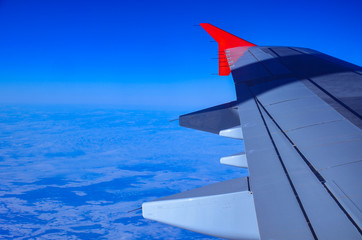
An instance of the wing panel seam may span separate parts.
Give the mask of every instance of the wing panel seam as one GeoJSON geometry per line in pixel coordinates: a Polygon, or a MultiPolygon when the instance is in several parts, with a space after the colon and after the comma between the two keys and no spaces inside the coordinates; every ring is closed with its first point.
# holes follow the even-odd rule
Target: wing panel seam
{"type": "MultiPolygon", "coordinates": [[[[362,116],[360,115],[344,103],[337,98],[335,97],[325,89],[323,88],[314,81],[308,77],[304,77],[292,70],[285,65],[283,64],[289,71],[293,73],[301,79],[306,79],[310,82],[316,87],[332,99],[339,104],[345,108],[361,120],[362,120],[362,116]]],[[[280,55],[277,53],[271,48],[268,49],[273,52],[277,57],[278,55],[278,59],[280,62],[280,55]]],[[[295,49],[290,48],[291,50],[296,51],[295,49]]],[[[258,61],[260,62],[259,59],[258,61]]],[[[341,115],[344,117],[342,114],[341,115]]],[[[304,52],[303,54],[305,54],[304,52]]],[[[282,61],[281,62],[282,64],[282,61]]]]}
{"type": "MultiPolygon", "coordinates": [[[[261,113],[259,106],[260,105],[266,113],[271,119],[277,127],[288,140],[292,145],[297,152],[305,162],[307,165],[320,181],[323,186],[340,208],[347,217],[356,228],[362,236],[362,231],[361,229],[354,220],[345,209],[338,200],[329,189],[326,185],[326,181],[323,177],[314,167],[303,154],[288,136],[281,128],[275,120],[266,109],[259,100],[255,97],[255,99],[258,104],[257,104],[259,112],[261,113]]],[[[266,127],[269,135],[271,137],[269,130],[266,125],[266,127]]],[[[276,149],[279,159],[282,161],[277,150],[276,149]]],[[[262,115],[262,118],[265,124],[265,122],[264,117],[262,115]]],[[[286,173],[289,180],[291,181],[288,174],[286,173]]],[[[273,145],[275,144],[272,138],[272,141],[273,145]]],[[[284,164],[282,163],[283,168],[284,168],[284,164]]],[[[297,198],[297,199],[299,203],[299,199],[297,198]]]]}
{"type": "Polygon", "coordinates": [[[254,95],[254,99],[256,103],[257,107],[263,122],[266,129],[269,137],[270,137],[272,144],[275,150],[282,167],[284,172],[285,173],[289,183],[295,196],[298,203],[305,219],[310,230],[312,234],[314,239],[318,240],[318,238],[315,232],[302,203],[297,192],[293,183],[285,166],[282,159],[281,158],[280,154],[268,127],[259,106],[260,103],[259,102],[254,95]]]}

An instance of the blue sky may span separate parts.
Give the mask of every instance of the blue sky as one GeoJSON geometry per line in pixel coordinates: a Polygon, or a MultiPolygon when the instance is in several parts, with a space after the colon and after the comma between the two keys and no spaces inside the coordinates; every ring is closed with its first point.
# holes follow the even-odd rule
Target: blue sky
{"type": "Polygon", "coordinates": [[[231,77],[222,77],[211,74],[218,72],[217,60],[210,59],[217,56],[217,45],[200,26],[193,26],[203,22],[208,22],[258,45],[279,45],[298,46],[312,48],[358,65],[362,65],[362,34],[361,30],[362,16],[362,1],[223,1],[135,1],[36,1],[1,0],[0,5],[0,103],[59,104],[110,104],[134,106],[165,107],[192,107],[209,106],[233,100],[235,95],[231,77]]]}

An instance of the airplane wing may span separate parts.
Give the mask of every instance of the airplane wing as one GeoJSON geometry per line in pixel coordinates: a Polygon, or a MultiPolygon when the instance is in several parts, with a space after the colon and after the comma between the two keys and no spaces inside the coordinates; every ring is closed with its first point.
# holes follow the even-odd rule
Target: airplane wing
{"type": "Polygon", "coordinates": [[[362,130],[362,68],[310,49],[293,47],[260,47],[239,38],[209,24],[200,24],[219,44],[219,75],[227,75],[231,72],[234,80],[237,96],[236,101],[180,116],[180,125],[237,139],[244,139],[245,152],[222,158],[221,163],[249,169],[249,177],[234,179],[148,202],[143,204],[143,217],[212,236],[231,239],[362,239],[362,130]]]}

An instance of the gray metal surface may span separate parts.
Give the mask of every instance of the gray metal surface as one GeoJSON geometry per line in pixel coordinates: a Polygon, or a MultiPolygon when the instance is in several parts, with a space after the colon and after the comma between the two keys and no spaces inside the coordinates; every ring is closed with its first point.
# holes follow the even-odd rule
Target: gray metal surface
{"type": "MultiPolygon", "coordinates": [[[[250,188],[253,194],[259,229],[261,239],[362,239],[360,227],[362,223],[362,122],[361,118],[362,106],[362,72],[361,68],[310,49],[283,47],[252,47],[231,66],[237,94],[237,101],[217,106],[189,114],[180,117],[180,125],[214,133],[240,125],[243,133],[250,178],[250,188]]],[[[216,193],[231,192],[236,189],[223,188],[222,183],[212,190],[191,191],[171,196],[164,199],[184,198],[209,195],[217,189],[216,193]]],[[[245,181],[240,184],[238,179],[232,186],[246,188],[245,181]]]]}
{"type": "Polygon", "coordinates": [[[362,122],[360,116],[356,115],[355,113],[348,110],[346,110],[346,108],[343,103],[335,100],[333,96],[331,96],[318,86],[316,85],[312,82],[308,80],[302,80],[301,82],[305,85],[319,97],[324,101],[331,106],[347,119],[353,123],[356,126],[362,129],[362,122]]]}
{"type": "Polygon", "coordinates": [[[339,121],[332,121],[327,123],[306,127],[308,128],[294,130],[288,132],[288,136],[292,139],[298,139],[298,147],[304,149],[328,145],[336,143],[355,141],[359,140],[361,138],[361,134],[358,128],[352,124],[351,124],[345,119],[339,121]]]}
{"type": "MultiPolygon", "coordinates": [[[[163,198],[143,204],[144,217],[190,230],[219,237],[234,239],[260,239],[265,240],[288,239],[324,239],[362,239],[362,72],[362,68],[311,49],[290,47],[260,47],[240,41],[241,47],[234,43],[226,47],[227,39],[218,39],[220,56],[225,60],[224,51],[232,73],[236,89],[237,101],[180,116],[179,125],[234,138],[244,138],[245,148],[245,155],[237,161],[231,157],[225,159],[220,162],[236,166],[249,166],[249,177],[227,181],[163,198]]],[[[208,32],[216,28],[207,24],[201,24],[208,32]]],[[[234,39],[231,35],[219,29],[216,31],[234,39]]],[[[228,71],[220,72],[225,76],[228,71]]]]}
{"type": "Polygon", "coordinates": [[[154,200],[152,201],[159,201],[175,199],[190,198],[208,196],[224,194],[243,191],[248,191],[248,182],[247,177],[244,177],[240,178],[224,181],[194,189],[165,197],[154,200]]]}
{"type": "Polygon", "coordinates": [[[144,218],[157,221],[196,232],[222,238],[240,240],[260,240],[259,230],[257,221],[253,196],[248,190],[246,178],[240,178],[207,186],[154,201],[148,202],[142,204],[142,213],[144,218]]]}
{"type": "Polygon", "coordinates": [[[240,103],[238,107],[241,118],[241,125],[243,130],[245,141],[245,150],[248,160],[250,179],[250,183],[254,198],[261,239],[314,239],[303,213],[281,164],[277,153],[270,138],[254,99],[245,85],[241,84],[238,87],[238,96],[248,99],[240,103]]]}
{"type": "Polygon", "coordinates": [[[268,71],[273,75],[284,75],[289,74],[292,72],[291,71],[278,61],[274,61],[275,55],[273,52],[266,48],[260,49],[262,48],[251,48],[249,52],[265,67],[267,71],[268,71]]]}
{"type": "Polygon", "coordinates": [[[324,170],[324,175],[329,179],[334,179],[326,183],[331,191],[336,197],[360,227],[362,222],[362,214],[361,216],[362,208],[362,201],[361,186],[360,177],[362,170],[362,160],[351,163],[330,168],[324,170]],[[349,177],[344,177],[347,175],[349,177]]]}
{"type": "Polygon", "coordinates": [[[220,105],[198,111],[180,116],[179,121],[180,126],[186,127],[194,129],[213,133],[218,134],[222,130],[231,128],[240,125],[239,116],[236,107],[236,102],[232,102],[220,105]]]}
{"type": "Polygon", "coordinates": [[[251,88],[256,95],[258,95],[258,98],[264,101],[269,105],[271,105],[292,100],[296,100],[302,98],[313,96],[311,92],[301,83],[295,78],[283,78],[277,80],[261,83],[251,87],[251,88]],[[287,87],[288,91],[284,91],[287,87]]]}
{"type": "Polygon", "coordinates": [[[300,48],[287,48],[278,47],[270,49],[278,56],[278,60],[293,73],[300,78],[307,79],[330,96],[334,98],[334,100],[344,105],[344,109],[339,109],[340,112],[347,111],[352,112],[361,119],[362,113],[362,75],[360,74],[361,68],[357,66],[338,60],[316,51],[300,48]]]}
{"type": "Polygon", "coordinates": [[[263,66],[263,65],[255,61],[255,57],[249,52],[251,51],[247,51],[242,57],[242,61],[238,60],[234,65],[234,67],[231,67],[233,74],[238,76],[238,78],[234,78],[234,82],[236,83],[241,82],[250,81],[254,79],[258,79],[268,77],[270,76],[270,74],[263,66]]]}
{"type": "MultiPolygon", "coordinates": [[[[239,108],[241,125],[244,133],[245,147],[248,161],[252,191],[260,184],[259,179],[265,180],[266,171],[273,166],[265,165],[260,159],[269,159],[275,155],[267,148],[268,144],[267,136],[261,134],[261,130],[254,129],[258,107],[249,103],[255,98],[264,108],[271,121],[276,123],[289,142],[289,148],[293,148],[304,162],[308,167],[299,172],[294,168],[299,164],[294,157],[294,167],[291,163],[293,156],[285,163],[287,174],[291,180],[290,185],[295,187],[296,194],[300,200],[300,206],[305,212],[305,217],[311,221],[311,226],[316,232],[316,238],[327,239],[341,239],[341,235],[337,233],[333,235],[326,225],[337,226],[341,227],[340,232],[351,234],[350,239],[361,238],[360,231],[362,210],[362,141],[361,120],[359,116],[361,90],[362,79],[357,66],[353,67],[347,64],[339,64],[318,52],[305,50],[299,51],[286,47],[251,47],[248,53],[237,61],[232,72],[236,87],[239,106],[248,105],[248,109],[243,112],[239,108]],[[325,225],[317,220],[330,218],[334,220],[325,225]],[[303,183],[301,176],[314,176],[314,180],[307,179],[303,183]],[[252,73],[261,67],[265,70],[252,73]],[[320,198],[314,199],[313,191],[320,198]],[[313,201],[321,201],[324,207],[313,201]],[[258,160],[252,161],[251,156],[258,160]],[[342,82],[345,77],[346,83],[342,82]],[[289,175],[288,169],[292,170],[289,175]]],[[[266,195],[259,199],[261,193],[257,191],[254,196],[258,216],[266,213],[258,212],[258,206],[268,201],[266,195]]],[[[288,144],[284,144],[278,156],[282,161],[286,161],[291,153],[286,154],[288,144]]],[[[279,189],[279,185],[274,183],[269,186],[270,191],[279,189]]],[[[278,174],[283,178],[283,174],[279,170],[278,174]]],[[[263,234],[264,226],[259,229],[263,234]]],[[[276,213],[268,211],[271,216],[276,213]]]]}
{"type": "Polygon", "coordinates": [[[318,238],[327,240],[332,239],[360,239],[360,235],[354,226],[350,224],[350,221],[330,195],[326,189],[320,182],[318,178],[311,172],[308,166],[288,139],[280,130],[266,112],[262,109],[262,113],[277,149],[294,186],[305,211],[312,228],[318,238]]]}
{"type": "Polygon", "coordinates": [[[342,120],[344,118],[335,111],[322,101],[316,96],[309,97],[301,98],[288,101],[280,102],[279,103],[266,106],[267,110],[274,116],[278,116],[278,122],[282,127],[285,131],[289,131],[302,128],[309,126],[326,123],[329,122],[342,120]]]}

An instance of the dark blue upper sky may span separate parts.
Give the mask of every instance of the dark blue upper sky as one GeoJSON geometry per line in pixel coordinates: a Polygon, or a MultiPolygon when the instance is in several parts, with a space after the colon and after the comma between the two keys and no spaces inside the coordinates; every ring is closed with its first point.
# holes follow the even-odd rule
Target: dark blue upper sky
{"type": "Polygon", "coordinates": [[[358,65],[362,65],[362,1],[353,0],[337,1],[197,1],[184,0],[180,1],[69,1],[36,1],[0,0],[0,103],[84,103],[115,104],[141,106],[206,106],[231,100],[235,97],[231,77],[220,77],[211,74],[218,71],[217,60],[210,59],[217,56],[217,45],[201,27],[193,25],[203,22],[208,22],[258,45],[279,45],[296,46],[312,48],[358,65]]]}

